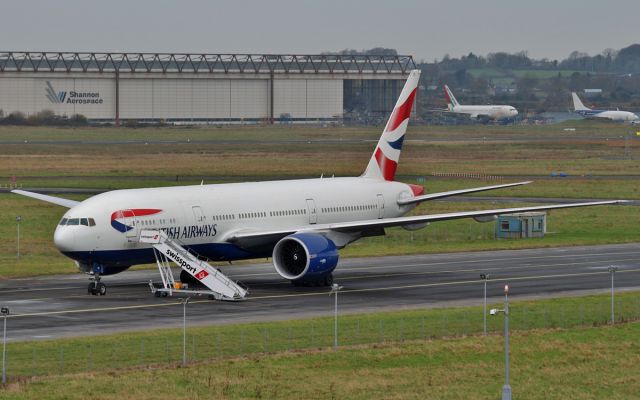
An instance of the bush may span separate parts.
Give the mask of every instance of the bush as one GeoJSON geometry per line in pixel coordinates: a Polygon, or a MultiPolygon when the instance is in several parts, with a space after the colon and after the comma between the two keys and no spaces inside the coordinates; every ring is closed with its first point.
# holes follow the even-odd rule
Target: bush
{"type": "Polygon", "coordinates": [[[87,117],[81,114],[73,114],[69,120],[72,124],[73,125],[86,125],[88,122],[87,117]]]}
{"type": "Polygon", "coordinates": [[[87,118],[81,114],[75,114],[70,117],[57,115],[51,110],[46,109],[32,115],[27,118],[22,112],[13,112],[2,119],[2,113],[0,113],[0,124],[7,125],[35,125],[58,126],[75,126],[88,124],[87,118]]]}
{"type": "Polygon", "coordinates": [[[45,109],[39,112],[28,117],[27,120],[28,123],[34,125],[58,125],[61,118],[55,114],[52,110],[45,109]]]}
{"type": "Polygon", "coordinates": [[[136,128],[140,126],[140,125],[137,120],[133,119],[129,119],[125,120],[123,125],[126,127],[131,128],[136,128]]]}
{"type": "Polygon", "coordinates": [[[26,123],[26,119],[24,113],[20,112],[12,112],[6,117],[2,119],[2,123],[4,124],[13,125],[22,125],[26,123]]]}

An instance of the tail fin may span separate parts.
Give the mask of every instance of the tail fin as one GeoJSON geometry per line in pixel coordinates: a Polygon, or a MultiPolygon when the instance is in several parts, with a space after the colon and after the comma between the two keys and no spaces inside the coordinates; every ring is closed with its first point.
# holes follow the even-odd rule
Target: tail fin
{"type": "Polygon", "coordinates": [[[578,96],[575,92],[572,92],[572,96],[573,100],[574,111],[583,111],[592,110],[589,108],[585,107],[578,96]]]}
{"type": "Polygon", "coordinates": [[[448,105],[449,111],[453,111],[453,108],[458,106],[459,104],[456,99],[455,97],[447,85],[444,85],[444,91],[446,100],[448,105]]]}
{"type": "Polygon", "coordinates": [[[408,78],[386,125],[383,133],[365,171],[362,177],[371,178],[382,179],[390,181],[394,180],[395,174],[399,160],[401,151],[408,122],[413,107],[420,75],[420,70],[412,70],[408,78]]]}

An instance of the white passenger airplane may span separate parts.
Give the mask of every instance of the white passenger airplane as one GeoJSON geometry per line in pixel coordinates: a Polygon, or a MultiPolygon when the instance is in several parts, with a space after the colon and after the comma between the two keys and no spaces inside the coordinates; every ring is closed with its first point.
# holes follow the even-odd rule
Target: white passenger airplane
{"type": "Polygon", "coordinates": [[[514,107],[507,105],[460,105],[447,85],[444,85],[444,90],[449,112],[469,115],[469,118],[481,120],[503,120],[513,118],[518,115],[518,111],[514,107]]]}
{"type": "MultiPolygon", "coordinates": [[[[457,195],[522,185],[531,182],[522,182],[427,194],[422,187],[394,181],[406,130],[416,94],[420,71],[415,69],[410,74],[365,171],[360,177],[329,178],[119,190],[99,194],[81,202],[20,190],[12,192],[69,208],[55,230],[54,243],[61,252],[75,261],[80,270],[90,274],[98,281],[100,276],[118,273],[136,264],[156,262],[153,245],[144,241],[141,232],[155,231],[210,260],[219,261],[271,257],[277,273],[296,284],[329,285],[339,257],[338,250],[363,237],[384,235],[387,227],[401,226],[410,230],[423,228],[433,222],[463,218],[473,218],[480,222],[492,221],[500,214],[610,204],[618,201],[607,201],[409,216],[403,216],[422,202],[457,195]]],[[[200,279],[207,274],[192,272],[193,277],[200,279]]],[[[95,282],[90,284],[89,291],[96,295],[95,282]]],[[[106,293],[105,285],[101,283],[100,294],[106,293]]]]}
{"type": "Polygon", "coordinates": [[[637,115],[631,112],[616,110],[595,110],[584,106],[577,94],[573,91],[572,93],[574,112],[577,113],[586,118],[599,119],[605,119],[614,121],[635,123],[640,120],[637,115]]]}

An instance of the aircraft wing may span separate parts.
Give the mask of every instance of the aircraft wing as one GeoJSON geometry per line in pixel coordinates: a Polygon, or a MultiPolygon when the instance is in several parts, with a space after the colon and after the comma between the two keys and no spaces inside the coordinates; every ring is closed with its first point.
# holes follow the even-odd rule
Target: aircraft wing
{"type": "Polygon", "coordinates": [[[387,227],[421,224],[455,219],[474,218],[480,221],[484,218],[505,214],[535,211],[603,205],[609,205],[627,203],[623,200],[561,204],[488,210],[459,212],[403,217],[356,221],[340,223],[309,225],[276,230],[254,231],[239,231],[232,233],[225,238],[228,242],[235,243],[241,246],[245,243],[250,243],[261,239],[274,240],[298,232],[325,232],[332,231],[348,233],[378,231],[387,227]]]}
{"type": "Polygon", "coordinates": [[[80,202],[72,200],[51,196],[41,194],[22,190],[13,190],[10,192],[17,194],[29,197],[47,202],[68,208],[71,208],[79,204],[80,202]]]}
{"type": "Polygon", "coordinates": [[[475,188],[456,190],[444,192],[427,194],[404,199],[399,199],[398,202],[399,205],[405,205],[443,198],[464,194],[479,192],[524,185],[531,183],[533,181],[524,181],[526,182],[521,182],[489,186],[475,188]]]}
{"type": "Polygon", "coordinates": [[[422,111],[436,113],[454,113],[449,110],[450,109],[445,108],[441,109],[436,108],[432,109],[425,109],[420,111],[422,111]]]}

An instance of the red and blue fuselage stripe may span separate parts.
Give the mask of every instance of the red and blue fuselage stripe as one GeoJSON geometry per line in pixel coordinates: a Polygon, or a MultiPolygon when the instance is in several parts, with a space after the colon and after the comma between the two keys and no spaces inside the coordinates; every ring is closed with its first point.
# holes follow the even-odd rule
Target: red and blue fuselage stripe
{"type": "Polygon", "coordinates": [[[116,211],[111,214],[111,226],[118,231],[124,233],[134,228],[118,221],[118,219],[125,218],[139,217],[153,215],[161,212],[161,209],[130,209],[128,210],[120,210],[116,211]]]}

